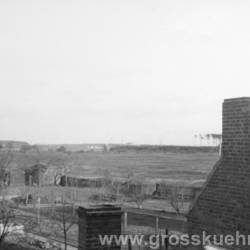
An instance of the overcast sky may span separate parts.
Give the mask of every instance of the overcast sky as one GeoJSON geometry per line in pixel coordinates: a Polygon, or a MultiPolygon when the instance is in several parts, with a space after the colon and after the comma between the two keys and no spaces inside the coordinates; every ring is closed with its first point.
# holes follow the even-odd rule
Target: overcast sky
{"type": "Polygon", "coordinates": [[[105,0],[21,0],[0,0],[0,139],[24,140],[33,143],[67,143],[124,142],[159,144],[194,144],[194,133],[221,133],[221,105],[224,98],[243,96],[250,96],[250,1],[236,0],[105,0]]]}

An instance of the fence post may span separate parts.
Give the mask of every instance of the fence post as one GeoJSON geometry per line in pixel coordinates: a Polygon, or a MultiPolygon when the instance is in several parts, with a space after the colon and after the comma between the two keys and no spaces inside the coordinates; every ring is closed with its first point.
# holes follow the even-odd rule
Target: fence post
{"type": "Polygon", "coordinates": [[[124,212],[124,233],[126,231],[127,227],[127,212],[124,212]]]}
{"type": "Polygon", "coordinates": [[[159,230],[159,218],[157,215],[156,218],[155,230],[156,236],[158,234],[159,230]]]}
{"type": "Polygon", "coordinates": [[[75,204],[76,200],[76,187],[73,187],[73,201],[75,204]]]}
{"type": "Polygon", "coordinates": [[[168,236],[166,237],[165,238],[165,243],[164,241],[165,246],[165,250],[168,250],[169,248],[168,249],[169,241],[168,237],[169,233],[168,229],[166,229],[165,232],[165,236],[168,236]]]}
{"type": "Polygon", "coordinates": [[[131,239],[128,239],[128,250],[132,250],[132,248],[131,239]]]}
{"type": "Polygon", "coordinates": [[[159,250],[162,250],[162,240],[161,231],[159,234],[159,250]]]}

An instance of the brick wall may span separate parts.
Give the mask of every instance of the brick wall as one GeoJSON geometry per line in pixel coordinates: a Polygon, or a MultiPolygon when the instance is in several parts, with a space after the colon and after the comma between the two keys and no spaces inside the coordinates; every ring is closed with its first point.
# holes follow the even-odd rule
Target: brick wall
{"type": "MultiPolygon", "coordinates": [[[[243,234],[250,234],[250,98],[226,99],[223,104],[223,135],[222,154],[221,158],[214,168],[205,185],[200,195],[191,210],[188,216],[188,224],[190,233],[199,233],[203,230],[213,234],[225,233],[230,233],[234,234],[238,231],[243,234]]],[[[250,247],[244,247],[242,246],[238,249],[250,249],[250,247]]]]}
{"type": "Polygon", "coordinates": [[[98,206],[96,207],[91,207],[85,208],[81,207],[78,209],[79,221],[79,250],[120,250],[120,247],[115,245],[108,247],[101,246],[99,239],[99,235],[121,235],[121,219],[122,213],[120,208],[112,206],[98,206]]]}

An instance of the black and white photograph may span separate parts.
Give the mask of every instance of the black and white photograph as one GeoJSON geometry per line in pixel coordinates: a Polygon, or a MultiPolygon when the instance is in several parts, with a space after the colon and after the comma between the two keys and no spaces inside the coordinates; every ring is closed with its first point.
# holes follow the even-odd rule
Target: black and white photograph
{"type": "Polygon", "coordinates": [[[250,250],[250,2],[245,0],[25,0],[0,0],[0,250],[237,250],[250,250]]]}

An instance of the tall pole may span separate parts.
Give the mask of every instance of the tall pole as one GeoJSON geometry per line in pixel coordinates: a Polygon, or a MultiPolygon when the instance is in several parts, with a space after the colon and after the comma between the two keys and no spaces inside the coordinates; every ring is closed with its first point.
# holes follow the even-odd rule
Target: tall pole
{"type": "Polygon", "coordinates": [[[38,224],[40,224],[40,194],[37,200],[37,205],[38,207],[37,212],[37,216],[38,224]]]}

